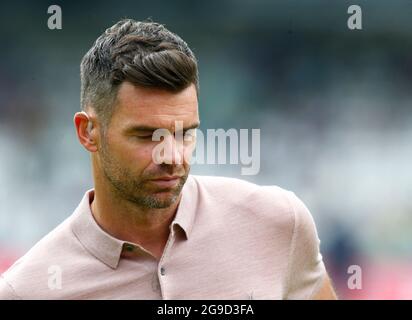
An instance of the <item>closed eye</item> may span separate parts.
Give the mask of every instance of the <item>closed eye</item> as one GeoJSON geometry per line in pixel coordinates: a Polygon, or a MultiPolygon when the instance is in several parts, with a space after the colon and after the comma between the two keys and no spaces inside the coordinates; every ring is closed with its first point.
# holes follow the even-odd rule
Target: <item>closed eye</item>
{"type": "Polygon", "coordinates": [[[144,140],[148,139],[152,139],[152,134],[148,135],[137,135],[136,137],[140,139],[146,139],[144,140]]]}
{"type": "Polygon", "coordinates": [[[135,133],[137,134],[133,134],[129,136],[132,137],[134,139],[146,141],[148,140],[152,140],[152,135],[153,137],[152,133],[135,133]]]}

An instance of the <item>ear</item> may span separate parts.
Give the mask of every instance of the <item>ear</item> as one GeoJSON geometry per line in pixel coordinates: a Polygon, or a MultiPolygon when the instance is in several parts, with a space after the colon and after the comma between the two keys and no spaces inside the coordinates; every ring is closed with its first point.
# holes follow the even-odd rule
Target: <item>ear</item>
{"type": "Polygon", "coordinates": [[[74,123],[77,135],[80,143],[90,152],[95,152],[98,150],[97,145],[97,139],[98,131],[92,117],[89,116],[86,112],[82,111],[83,112],[77,112],[74,116],[74,123]]]}

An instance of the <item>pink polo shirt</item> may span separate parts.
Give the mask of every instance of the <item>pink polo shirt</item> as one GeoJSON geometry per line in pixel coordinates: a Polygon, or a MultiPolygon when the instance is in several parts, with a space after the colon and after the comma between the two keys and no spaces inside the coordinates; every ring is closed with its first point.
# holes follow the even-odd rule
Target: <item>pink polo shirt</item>
{"type": "Polygon", "coordinates": [[[302,202],[293,193],[276,186],[259,186],[239,179],[189,175],[175,218],[170,227],[170,234],[160,262],[139,245],[114,238],[101,229],[92,216],[90,203],[94,194],[92,190],[88,191],[73,214],[41,240],[0,277],[0,299],[310,299],[318,290],[326,273],[319,249],[319,240],[311,214],[302,202]]]}

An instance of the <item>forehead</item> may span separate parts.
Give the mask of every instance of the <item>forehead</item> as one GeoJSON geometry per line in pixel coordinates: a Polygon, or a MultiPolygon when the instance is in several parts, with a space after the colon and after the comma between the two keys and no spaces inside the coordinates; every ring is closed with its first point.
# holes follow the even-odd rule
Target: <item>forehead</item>
{"type": "Polygon", "coordinates": [[[120,86],[117,97],[117,103],[112,118],[112,124],[123,127],[139,125],[151,126],[158,128],[173,128],[175,120],[182,121],[184,126],[193,124],[199,121],[197,95],[195,85],[192,85],[181,91],[176,93],[161,89],[136,86],[128,82],[123,82],[120,86]]]}

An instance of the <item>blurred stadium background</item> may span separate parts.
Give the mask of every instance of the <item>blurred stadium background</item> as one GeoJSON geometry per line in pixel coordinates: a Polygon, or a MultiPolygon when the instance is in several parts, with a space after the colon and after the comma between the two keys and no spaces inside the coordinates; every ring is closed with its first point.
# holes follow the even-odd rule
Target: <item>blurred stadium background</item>
{"type": "Polygon", "coordinates": [[[191,173],[237,177],[261,184],[275,184],[294,191],[309,207],[317,223],[323,255],[340,297],[346,299],[412,299],[412,32],[412,1],[275,1],[251,0],[167,1],[84,1],[77,3],[66,1],[5,1],[0,6],[0,182],[0,273],[44,235],[69,215],[77,205],[86,189],[92,185],[88,155],[78,143],[72,123],[72,116],[79,108],[79,62],[99,34],[123,16],[141,20],[149,18],[164,24],[188,42],[199,59],[201,93],[200,98],[201,128],[261,128],[261,170],[257,176],[241,176],[239,165],[195,165],[191,173]],[[363,31],[350,31],[347,27],[347,6],[357,3],[363,9],[363,31]],[[60,4],[63,14],[63,30],[47,29],[47,7],[52,4],[60,4]],[[347,285],[349,265],[359,265],[362,269],[362,290],[349,290],[347,285]]]}

